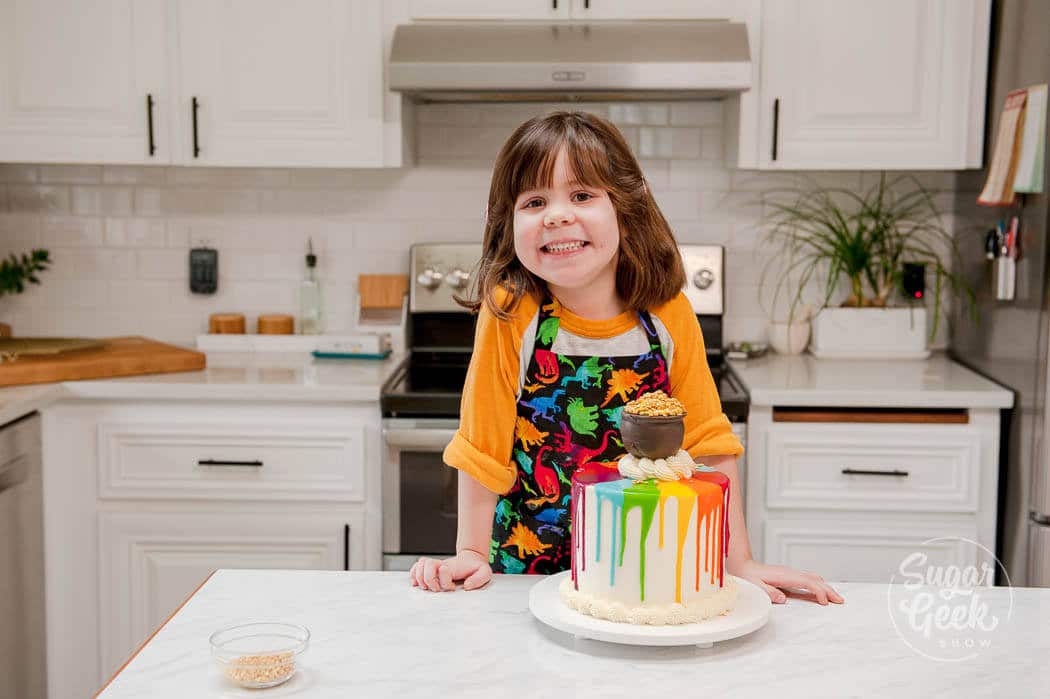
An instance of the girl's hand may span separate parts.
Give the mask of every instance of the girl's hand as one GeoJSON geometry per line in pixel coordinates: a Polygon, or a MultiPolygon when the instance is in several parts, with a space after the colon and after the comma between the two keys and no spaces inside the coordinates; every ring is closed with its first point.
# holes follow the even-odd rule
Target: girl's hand
{"type": "Polygon", "coordinates": [[[456,582],[463,581],[464,590],[474,590],[482,587],[490,581],[493,573],[489,563],[477,552],[470,550],[462,550],[455,557],[443,560],[422,557],[410,569],[411,584],[430,591],[452,591],[456,589],[456,582]]]}
{"type": "Polygon", "coordinates": [[[762,564],[753,560],[747,560],[733,567],[732,574],[750,581],[765,590],[774,604],[781,604],[787,601],[787,595],[780,588],[791,589],[793,597],[815,601],[822,605],[827,605],[829,601],[838,604],[843,603],[843,598],[820,576],[810,572],[798,570],[784,566],[762,564]],[[799,589],[807,591],[801,594],[794,592],[799,589]]]}

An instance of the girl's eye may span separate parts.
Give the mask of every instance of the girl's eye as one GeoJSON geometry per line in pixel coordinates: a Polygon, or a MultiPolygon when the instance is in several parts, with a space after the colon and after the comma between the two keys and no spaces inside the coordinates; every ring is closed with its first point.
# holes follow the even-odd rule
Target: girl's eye
{"type": "Polygon", "coordinates": [[[524,205],[523,208],[534,208],[537,206],[542,206],[544,200],[537,198],[528,200],[524,205]]]}
{"type": "Polygon", "coordinates": [[[579,197],[583,197],[577,201],[586,201],[595,197],[587,192],[578,192],[573,195],[574,198],[579,197]]]}

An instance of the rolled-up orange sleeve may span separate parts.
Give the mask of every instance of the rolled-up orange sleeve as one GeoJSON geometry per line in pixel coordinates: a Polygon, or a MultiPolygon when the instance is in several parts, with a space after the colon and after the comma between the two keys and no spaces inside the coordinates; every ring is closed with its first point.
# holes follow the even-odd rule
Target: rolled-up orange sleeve
{"type": "Polygon", "coordinates": [[[524,325],[516,320],[502,321],[496,318],[483,306],[479,313],[473,351],[463,389],[460,413],[460,427],[442,454],[445,463],[470,475],[486,488],[498,494],[504,494],[511,489],[518,474],[511,458],[515,434],[516,400],[518,391],[521,339],[535,305],[522,300],[516,312],[530,314],[524,325]]]}
{"type": "Polygon", "coordinates": [[[720,399],[708,364],[702,332],[687,297],[681,292],[677,297],[656,311],[671,335],[674,345],[670,374],[671,394],[684,404],[686,412],[683,447],[694,459],[702,456],[741,455],[744,451],[741,443],[732,430],[729,420],[722,411],[720,399]]]}

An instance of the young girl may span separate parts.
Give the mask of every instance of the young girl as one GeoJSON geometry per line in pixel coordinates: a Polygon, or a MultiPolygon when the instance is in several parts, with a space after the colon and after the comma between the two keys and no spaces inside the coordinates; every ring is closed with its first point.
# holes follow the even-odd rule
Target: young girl
{"type": "Polygon", "coordinates": [[[463,304],[479,314],[474,349],[463,392],[460,427],[442,458],[459,471],[457,554],[445,561],[422,557],[410,570],[412,584],[431,591],[453,590],[460,580],[469,591],[487,584],[493,572],[550,574],[570,568],[570,498],[572,474],[581,461],[614,463],[625,451],[619,437],[619,414],[625,404],[639,395],[659,389],[678,398],[686,408],[684,448],[695,458],[725,473],[731,481],[729,572],[760,585],[776,603],[787,600],[781,588],[803,590],[820,605],[843,599],[817,574],[752,561],[743,514],[736,458],[743,450],[723,412],[707,362],[699,324],[682,289],[686,281],[673,234],[654,200],[638,164],[619,131],[607,121],[590,114],[560,112],[527,121],[514,132],[498,154],[490,187],[482,259],[475,281],[474,297],[463,304]]]}

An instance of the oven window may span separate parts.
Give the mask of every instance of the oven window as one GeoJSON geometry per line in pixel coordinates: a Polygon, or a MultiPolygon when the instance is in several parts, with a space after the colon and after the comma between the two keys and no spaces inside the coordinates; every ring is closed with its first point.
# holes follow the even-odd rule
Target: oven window
{"type": "Polygon", "coordinates": [[[399,453],[400,481],[400,553],[436,556],[453,555],[455,551],[457,520],[457,471],[443,463],[440,452],[423,452],[403,451],[399,453]]]}

